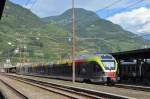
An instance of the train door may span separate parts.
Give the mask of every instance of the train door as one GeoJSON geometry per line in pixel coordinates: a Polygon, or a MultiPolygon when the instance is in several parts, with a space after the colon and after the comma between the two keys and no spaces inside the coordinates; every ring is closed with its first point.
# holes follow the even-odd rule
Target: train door
{"type": "Polygon", "coordinates": [[[84,78],[85,79],[90,79],[91,75],[91,70],[90,72],[91,68],[90,70],[90,64],[88,63],[83,63],[80,65],[80,69],[79,73],[80,77],[84,78]]]}
{"type": "Polygon", "coordinates": [[[92,70],[91,68],[92,73],[92,77],[95,78],[99,77],[104,75],[104,71],[102,69],[97,63],[93,62],[92,63],[92,70]]]}
{"type": "Polygon", "coordinates": [[[84,64],[80,64],[80,77],[82,78],[86,78],[87,72],[86,65],[84,64]]]}

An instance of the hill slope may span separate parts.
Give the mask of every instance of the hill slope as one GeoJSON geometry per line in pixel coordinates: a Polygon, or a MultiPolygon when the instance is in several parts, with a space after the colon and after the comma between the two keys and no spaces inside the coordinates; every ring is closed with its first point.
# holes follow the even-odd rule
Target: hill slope
{"type": "MultiPolygon", "coordinates": [[[[130,32],[124,30],[118,25],[112,23],[112,22],[102,19],[99,18],[94,12],[85,10],[85,9],[80,8],[76,8],[75,11],[76,16],[76,20],[77,26],[76,25],[77,31],[77,35],[79,38],[79,47],[83,42],[83,46],[87,46],[84,48],[91,48],[100,50],[102,52],[110,52],[123,51],[128,50],[137,49],[141,48],[141,44],[143,44],[143,39],[141,38],[136,38],[138,37],[134,34],[130,32]],[[95,40],[93,39],[91,38],[95,38],[95,40]]],[[[71,32],[71,26],[72,22],[71,15],[72,13],[70,8],[69,10],[58,16],[49,17],[41,19],[43,20],[43,22],[54,24],[65,29],[66,31],[71,32]]]]}
{"type": "Polygon", "coordinates": [[[52,58],[59,57],[59,54],[57,54],[58,50],[54,49],[49,49],[52,47],[58,46],[57,42],[55,40],[49,39],[56,35],[59,36],[63,37],[64,34],[65,36],[66,31],[54,25],[47,25],[43,22],[42,22],[40,18],[35,15],[27,9],[24,8],[20,6],[7,1],[2,19],[0,22],[0,46],[0,56],[5,59],[9,57],[17,58],[20,56],[19,53],[15,54],[14,51],[19,47],[22,53],[21,54],[22,57],[27,57],[32,59],[43,58],[52,58]],[[25,46],[28,48],[24,49],[24,47],[25,46]],[[51,45],[53,46],[48,46],[51,45]]]}
{"type": "MultiPolygon", "coordinates": [[[[20,56],[23,57],[30,59],[30,61],[36,61],[40,62],[36,59],[40,58],[48,61],[52,61],[60,58],[60,56],[65,57],[69,55],[70,55],[71,49],[71,42],[67,39],[72,37],[71,36],[71,10],[68,10],[61,15],[59,16],[55,16],[47,18],[41,19],[28,10],[20,6],[7,1],[5,9],[4,14],[1,21],[0,22],[0,47],[0,56],[3,60],[8,58],[13,57],[13,61],[20,61],[19,58],[20,56]],[[21,56],[20,53],[17,53],[13,52],[18,48],[20,48],[21,56]]],[[[77,45],[76,54],[91,53],[96,53],[94,52],[98,51],[101,53],[106,53],[120,51],[136,49],[138,49],[145,43],[143,43],[141,38],[137,38],[136,35],[133,34],[124,30],[119,26],[112,23],[108,21],[101,19],[93,12],[78,8],[79,9],[76,9],[77,20],[76,18],[77,28],[77,45]]]]}

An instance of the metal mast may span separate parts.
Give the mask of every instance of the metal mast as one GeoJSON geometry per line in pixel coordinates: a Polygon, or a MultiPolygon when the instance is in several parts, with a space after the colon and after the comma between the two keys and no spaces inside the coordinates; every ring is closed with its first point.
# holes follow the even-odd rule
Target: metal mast
{"type": "Polygon", "coordinates": [[[75,36],[75,14],[74,1],[76,0],[72,0],[72,81],[74,84],[75,80],[75,41],[76,43],[75,36]]]}

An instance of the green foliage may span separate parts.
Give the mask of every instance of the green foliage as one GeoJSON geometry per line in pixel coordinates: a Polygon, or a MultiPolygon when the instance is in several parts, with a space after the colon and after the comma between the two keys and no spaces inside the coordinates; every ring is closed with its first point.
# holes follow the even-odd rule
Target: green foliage
{"type": "MultiPolygon", "coordinates": [[[[71,36],[72,29],[72,25],[71,10],[68,10],[61,15],[59,16],[55,16],[42,19],[41,19],[28,10],[20,6],[7,1],[3,16],[1,21],[0,22],[0,56],[5,58],[12,57],[12,61],[15,62],[20,61],[18,58],[20,57],[20,53],[14,53],[15,49],[16,50],[19,46],[22,58],[23,56],[27,58],[31,61],[39,61],[37,58],[45,59],[49,61],[57,60],[61,58],[68,58],[68,55],[70,55],[71,49],[71,42],[68,40],[71,36]],[[12,45],[8,45],[8,41],[12,43],[12,45]],[[28,47],[25,50],[24,46],[28,47]]],[[[77,26],[76,27],[76,32],[78,37],[77,39],[76,50],[76,54],[78,55],[84,52],[93,53],[97,52],[95,51],[99,51],[102,53],[108,53],[113,52],[130,50],[135,49],[139,49],[144,43],[142,39],[143,38],[137,38],[134,34],[124,30],[118,25],[112,23],[108,21],[101,19],[93,12],[79,8],[77,9],[76,10],[76,17],[77,15],[76,22],[77,26]],[[92,39],[80,39],[82,38],[90,38],[92,39]]]]}
{"type": "MultiPolygon", "coordinates": [[[[76,30],[77,36],[80,38],[90,38],[81,41],[80,39],[77,43],[79,47],[83,47],[90,51],[92,49],[97,52],[97,48],[101,53],[106,53],[122,51],[137,49],[141,49],[144,42],[142,38],[137,38],[136,35],[130,32],[124,30],[118,25],[112,23],[112,22],[99,18],[94,12],[85,10],[85,9],[80,8],[76,8],[75,10],[76,18],[76,26],[77,32],[76,30]]],[[[42,18],[43,22],[54,24],[58,26],[63,28],[70,33],[71,33],[72,25],[72,21],[71,17],[72,14],[71,9],[69,9],[61,15],[53,17],[42,18]]]]}

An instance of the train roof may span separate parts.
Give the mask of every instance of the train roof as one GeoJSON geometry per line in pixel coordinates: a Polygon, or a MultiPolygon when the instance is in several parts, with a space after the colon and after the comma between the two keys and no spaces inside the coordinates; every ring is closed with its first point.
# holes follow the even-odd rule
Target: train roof
{"type": "Polygon", "coordinates": [[[117,59],[131,59],[129,58],[138,59],[149,59],[150,57],[150,48],[145,48],[147,49],[141,49],[126,51],[122,52],[110,53],[117,59]]]}
{"type": "MultiPolygon", "coordinates": [[[[82,55],[75,57],[75,62],[83,62],[88,61],[86,62],[91,61],[93,61],[98,58],[105,60],[106,59],[114,59],[112,55],[110,54],[94,54],[96,55],[92,54],[91,55],[89,54],[85,54],[87,55],[82,55]]],[[[71,65],[72,61],[71,59],[66,59],[64,60],[58,61],[55,63],[53,64],[63,64],[70,63],[71,65]]]]}
{"type": "MultiPolygon", "coordinates": [[[[98,59],[98,60],[101,59],[105,60],[106,59],[114,59],[112,55],[110,54],[94,54],[96,55],[92,54],[90,55],[88,54],[86,55],[82,55],[75,57],[75,62],[78,63],[86,62],[95,61],[98,59]]],[[[65,60],[61,60],[53,62],[47,64],[46,65],[60,64],[70,64],[71,65],[72,64],[72,60],[70,59],[63,59],[65,60]]],[[[35,65],[34,63],[27,63],[21,64],[23,63],[16,63],[18,64],[14,67],[18,67],[23,66],[21,67],[26,66],[31,66],[35,67],[41,65],[42,64],[38,64],[35,65]]],[[[42,65],[44,65],[46,64],[43,64],[42,65]]]]}

